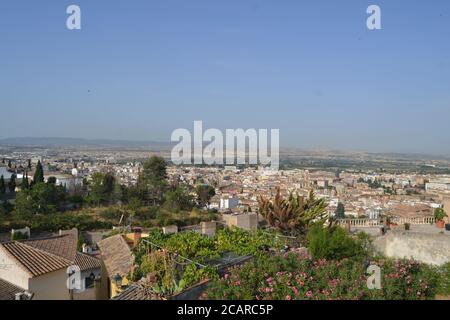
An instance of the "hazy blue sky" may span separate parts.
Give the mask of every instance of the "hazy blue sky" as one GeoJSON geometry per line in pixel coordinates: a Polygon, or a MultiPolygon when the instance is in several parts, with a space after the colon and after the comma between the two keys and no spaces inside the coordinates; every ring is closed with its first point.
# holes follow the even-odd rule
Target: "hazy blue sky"
{"type": "Polygon", "coordinates": [[[309,0],[213,0],[108,1],[104,0],[43,0],[37,1],[1,0],[0,13],[0,138],[23,136],[44,136],[153,140],[169,140],[171,132],[178,127],[192,128],[194,120],[203,120],[206,127],[227,128],[280,128],[281,145],[309,148],[361,149],[383,151],[450,153],[450,1],[309,0]],[[82,9],[82,31],[66,30],[66,6],[77,3],[82,9]],[[382,31],[369,31],[366,27],[366,9],[369,4],[378,4],[382,10],[382,31]]]}

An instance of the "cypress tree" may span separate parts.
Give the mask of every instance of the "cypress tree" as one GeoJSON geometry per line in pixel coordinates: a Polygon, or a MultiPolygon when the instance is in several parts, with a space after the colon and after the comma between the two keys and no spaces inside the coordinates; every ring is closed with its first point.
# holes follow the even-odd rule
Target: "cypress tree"
{"type": "Polygon", "coordinates": [[[23,177],[21,185],[21,190],[28,190],[29,188],[28,178],[28,174],[26,173],[27,174],[23,177]]]}
{"type": "Polygon", "coordinates": [[[8,160],[8,168],[11,168],[12,166],[11,160],[8,160]]]}
{"type": "Polygon", "coordinates": [[[31,159],[28,159],[28,167],[27,165],[29,171],[30,169],[31,171],[31,159]]]}
{"type": "Polygon", "coordinates": [[[8,184],[9,192],[11,193],[15,192],[16,184],[16,175],[14,174],[12,174],[10,180],[8,184]]]}
{"type": "Polygon", "coordinates": [[[39,160],[36,166],[36,170],[33,179],[34,184],[41,182],[44,182],[44,174],[42,165],[40,161],[39,160]]]}
{"type": "Polygon", "coordinates": [[[1,175],[0,180],[0,196],[4,195],[6,192],[6,187],[4,179],[4,177],[5,176],[1,175]]]}
{"type": "Polygon", "coordinates": [[[335,213],[335,216],[339,219],[344,219],[345,217],[345,207],[343,203],[339,202],[338,203],[335,213]]]}

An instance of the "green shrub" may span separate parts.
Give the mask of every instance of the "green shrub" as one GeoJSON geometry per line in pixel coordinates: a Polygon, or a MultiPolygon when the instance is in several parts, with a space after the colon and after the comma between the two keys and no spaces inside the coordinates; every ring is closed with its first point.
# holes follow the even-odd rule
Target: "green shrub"
{"type": "Polygon", "coordinates": [[[440,267],[438,271],[439,277],[438,284],[439,282],[438,289],[438,294],[446,296],[450,296],[450,263],[448,263],[440,267]]]}
{"type": "Polygon", "coordinates": [[[19,240],[23,240],[28,239],[28,235],[24,233],[20,232],[14,232],[16,233],[12,234],[11,239],[13,241],[19,240]]]}
{"type": "Polygon", "coordinates": [[[314,226],[309,230],[307,237],[309,251],[313,258],[318,259],[338,260],[344,258],[355,257],[365,255],[367,252],[365,247],[367,244],[367,238],[363,239],[362,238],[354,239],[342,228],[338,227],[333,229],[325,228],[321,226],[314,226]]]}

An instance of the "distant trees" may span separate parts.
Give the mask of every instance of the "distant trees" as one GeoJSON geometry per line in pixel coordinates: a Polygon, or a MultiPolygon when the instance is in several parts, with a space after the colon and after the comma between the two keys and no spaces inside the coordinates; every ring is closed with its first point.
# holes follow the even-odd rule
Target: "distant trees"
{"type": "Polygon", "coordinates": [[[23,190],[17,194],[15,204],[15,214],[20,217],[29,217],[36,213],[35,209],[36,207],[34,203],[29,190],[23,190]]]}
{"type": "Polygon", "coordinates": [[[377,189],[382,187],[381,183],[377,180],[379,179],[375,179],[373,180],[369,180],[368,182],[368,186],[373,189],[377,189]]]}
{"type": "Polygon", "coordinates": [[[215,195],[215,188],[209,185],[203,184],[201,184],[196,187],[195,191],[197,195],[197,200],[199,204],[200,207],[204,207],[209,204],[210,199],[215,195]]]}
{"type": "Polygon", "coordinates": [[[92,174],[90,181],[84,181],[87,187],[87,191],[86,202],[91,205],[97,206],[115,204],[121,202],[124,196],[123,193],[123,188],[120,184],[119,180],[111,173],[99,173],[101,172],[92,174]]]}
{"type": "Polygon", "coordinates": [[[156,156],[153,156],[143,164],[143,168],[139,175],[138,182],[138,188],[139,188],[144,201],[155,204],[161,204],[164,198],[164,194],[167,189],[168,185],[167,180],[167,165],[164,159],[156,156]]]}
{"type": "Polygon", "coordinates": [[[40,182],[41,183],[34,184],[32,188],[23,189],[16,195],[16,206],[15,210],[17,215],[24,217],[34,214],[47,214],[55,212],[62,209],[66,199],[66,193],[63,186],[57,186],[57,184],[40,182]]]}
{"type": "MultiPolygon", "coordinates": [[[[192,210],[197,204],[202,207],[206,206],[215,194],[215,188],[205,184],[201,185],[194,189],[178,180],[176,184],[169,184],[166,161],[162,157],[153,156],[144,163],[137,180],[137,184],[130,186],[122,185],[119,178],[112,173],[93,173],[89,179],[83,179],[83,185],[71,189],[68,194],[65,186],[58,186],[56,177],[49,177],[45,182],[43,165],[40,161],[35,165],[32,183],[28,178],[28,171],[24,167],[24,175],[20,185],[20,191],[16,196],[14,213],[18,216],[25,218],[37,214],[45,215],[65,210],[70,203],[70,208],[78,208],[85,204],[92,206],[106,206],[119,204],[123,207],[116,209],[129,217],[151,217],[155,219],[158,210],[175,212],[192,210]],[[144,206],[152,206],[145,209],[144,206]]],[[[4,178],[0,179],[0,194],[3,185],[11,190],[15,189],[15,175],[13,175],[7,187],[4,178]]]]}
{"type": "Polygon", "coordinates": [[[8,161],[8,168],[11,169],[12,168],[12,164],[10,158],[8,161]]]}
{"type": "Polygon", "coordinates": [[[88,183],[88,191],[87,202],[93,205],[100,206],[98,205],[104,204],[108,200],[108,196],[107,191],[108,187],[106,185],[108,179],[105,174],[98,172],[100,173],[95,173],[91,176],[91,180],[88,183]]]}
{"type": "Polygon", "coordinates": [[[191,210],[194,206],[194,199],[192,195],[191,195],[186,187],[180,184],[175,190],[167,192],[165,195],[165,206],[170,210],[177,212],[181,210],[191,210]]]}
{"type": "Polygon", "coordinates": [[[335,217],[338,219],[344,219],[345,217],[345,207],[343,203],[342,202],[338,202],[337,209],[336,207],[335,213],[335,217]]]}

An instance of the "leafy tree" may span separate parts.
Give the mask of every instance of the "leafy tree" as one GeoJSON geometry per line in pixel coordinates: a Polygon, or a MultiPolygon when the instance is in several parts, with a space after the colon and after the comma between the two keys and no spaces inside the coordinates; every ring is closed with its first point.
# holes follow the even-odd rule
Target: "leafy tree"
{"type": "Polygon", "coordinates": [[[65,192],[64,187],[60,186],[50,183],[36,183],[33,187],[30,193],[32,201],[37,213],[45,214],[52,213],[56,211],[61,207],[65,200],[65,192]]]}
{"type": "Polygon", "coordinates": [[[106,173],[103,178],[103,184],[105,189],[106,197],[109,198],[112,196],[114,189],[116,181],[116,180],[113,174],[111,173],[106,173]]]}
{"type": "Polygon", "coordinates": [[[12,193],[16,192],[15,191],[16,185],[16,174],[12,174],[8,183],[9,192],[12,193]]]}
{"type": "Polygon", "coordinates": [[[194,200],[185,186],[179,185],[174,191],[170,191],[166,193],[165,198],[165,206],[170,210],[174,211],[187,210],[191,210],[194,206],[194,200]]]}
{"type": "Polygon", "coordinates": [[[153,156],[145,162],[143,166],[143,169],[140,174],[138,180],[138,185],[142,192],[143,200],[148,201],[155,203],[161,203],[164,197],[164,194],[167,188],[167,174],[166,169],[167,165],[164,159],[156,156],[153,156]]]}
{"type": "Polygon", "coordinates": [[[259,211],[271,227],[275,228],[285,234],[294,235],[305,235],[310,227],[316,224],[324,225],[328,218],[327,210],[326,212],[327,205],[324,199],[318,199],[317,200],[312,190],[307,198],[292,193],[286,198],[282,198],[279,187],[275,198],[272,200],[267,199],[260,196],[259,201],[259,211]]]}
{"type": "Polygon", "coordinates": [[[210,199],[215,195],[215,188],[209,185],[203,184],[201,184],[197,186],[195,190],[197,195],[197,200],[200,206],[204,207],[209,204],[210,199]]]}
{"type": "Polygon", "coordinates": [[[42,165],[40,161],[39,160],[36,166],[36,170],[34,174],[33,180],[33,184],[38,184],[36,183],[44,182],[44,173],[42,165]]]}
{"type": "Polygon", "coordinates": [[[14,207],[13,203],[12,205],[8,200],[4,200],[2,204],[0,204],[0,217],[1,219],[1,215],[5,215],[9,214],[13,211],[14,207]]]}
{"type": "Polygon", "coordinates": [[[344,219],[345,217],[345,207],[343,203],[339,202],[338,203],[337,207],[335,211],[335,215],[337,219],[344,219]]]}
{"type": "Polygon", "coordinates": [[[6,187],[4,179],[4,177],[5,176],[1,175],[0,180],[0,197],[3,196],[6,192],[6,187]]]}
{"type": "Polygon", "coordinates": [[[142,206],[142,204],[141,200],[137,197],[133,197],[128,200],[127,208],[131,211],[135,212],[138,211],[142,206]]]}
{"type": "Polygon", "coordinates": [[[111,197],[112,202],[115,203],[119,203],[122,201],[123,197],[123,188],[117,178],[114,181],[114,185],[111,197]]]}
{"type": "Polygon", "coordinates": [[[106,191],[106,187],[104,183],[105,181],[105,175],[102,173],[95,173],[91,176],[91,180],[89,183],[89,191],[88,202],[98,206],[103,203],[107,200],[106,191]]]}
{"type": "Polygon", "coordinates": [[[34,214],[36,213],[36,206],[31,196],[31,191],[29,190],[22,190],[17,194],[15,204],[15,214],[20,217],[25,218],[30,217],[34,214]]]}
{"type": "Polygon", "coordinates": [[[96,173],[91,176],[91,181],[87,182],[88,188],[88,195],[86,200],[91,204],[98,206],[102,204],[106,204],[121,200],[121,189],[119,195],[117,189],[122,187],[117,183],[114,175],[110,173],[96,173]]]}

